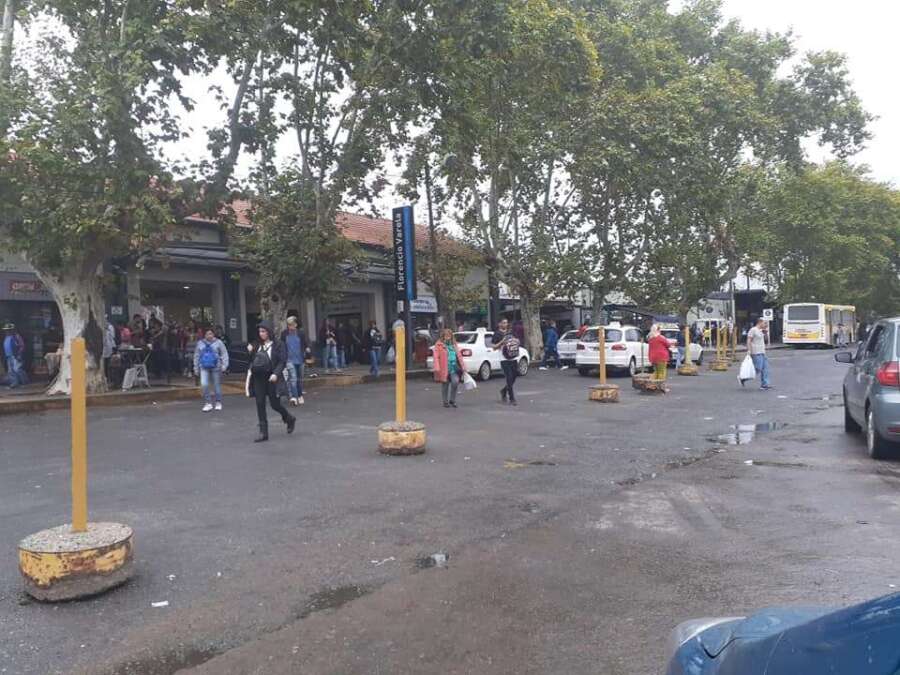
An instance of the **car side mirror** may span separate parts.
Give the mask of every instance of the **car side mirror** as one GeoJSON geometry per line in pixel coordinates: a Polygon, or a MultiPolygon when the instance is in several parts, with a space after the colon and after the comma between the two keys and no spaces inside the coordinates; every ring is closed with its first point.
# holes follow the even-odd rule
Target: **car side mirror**
{"type": "Polygon", "coordinates": [[[837,353],[834,357],[836,362],[841,363],[850,364],[854,361],[852,353],[847,351],[837,353]]]}

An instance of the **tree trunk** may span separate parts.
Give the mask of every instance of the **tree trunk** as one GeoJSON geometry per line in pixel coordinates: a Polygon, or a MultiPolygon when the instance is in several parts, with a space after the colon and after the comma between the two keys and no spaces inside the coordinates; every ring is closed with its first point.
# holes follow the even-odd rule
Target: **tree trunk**
{"type": "Polygon", "coordinates": [[[593,323],[598,324],[602,321],[602,316],[603,308],[608,291],[605,283],[598,283],[593,286],[592,309],[592,319],[593,323]]]}
{"type": "Polygon", "coordinates": [[[15,23],[15,17],[17,9],[17,0],[5,0],[2,27],[2,37],[0,37],[0,86],[5,87],[9,82],[11,75],[11,68],[13,53],[13,42],[15,23]]]}
{"type": "Polygon", "coordinates": [[[71,343],[74,338],[82,337],[86,340],[87,363],[86,377],[88,393],[101,393],[107,391],[108,387],[102,365],[102,357],[104,334],[106,325],[104,300],[101,277],[96,273],[96,266],[87,266],[90,270],[81,274],[57,276],[37,271],[38,276],[50,291],[60,311],[64,330],[63,352],[58,373],[45,392],[49,395],[67,395],[71,393],[71,343]]]}
{"type": "MultiPolygon", "coordinates": [[[[264,319],[271,322],[276,335],[270,336],[274,339],[286,325],[288,307],[287,306],[287,300],[282,293],[272,291],[264,295],[260,295],[260,303],[261,313],[264,319]]],[[[252,334],[255,339],[255,326],[252,334]]]]}
{"type": "Polygon", "coordinates": [[[540,323],[540,304],[535,302],[532,298],[522,294],[520,299],[521,303],[521,312],[525,335],[525,346],[528,350],[532,360],[537,360],[540,356],[543,349],[543,338],[540,323]]]}

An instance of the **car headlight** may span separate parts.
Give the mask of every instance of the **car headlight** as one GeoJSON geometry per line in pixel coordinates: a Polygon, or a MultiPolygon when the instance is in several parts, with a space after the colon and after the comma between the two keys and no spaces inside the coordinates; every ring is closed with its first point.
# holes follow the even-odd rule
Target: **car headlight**
{"type": "Polygon", "coordinates": [[[672,632],[669,637],[667,644],[667,653],[670,659],[672,658],[681,647],[683,645],[708,629],[721,624],[742,619],[745,617],[719,617],[717,618],[705,618],[690,620],[679,624],[672,632]]]}

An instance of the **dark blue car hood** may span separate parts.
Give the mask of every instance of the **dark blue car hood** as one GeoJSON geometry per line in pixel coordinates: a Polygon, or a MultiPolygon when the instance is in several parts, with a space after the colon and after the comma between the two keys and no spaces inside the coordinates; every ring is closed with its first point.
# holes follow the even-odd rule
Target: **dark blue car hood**
{"type": "Polygon", "coordinates": [[[761,611],[745,619],[733,621],[708,629],[681,647],[670,664],[668,675],[794,675],[828,673],[839,675],[900,675],[900,594],[894,594],[842,610],[822,608],[772,608],[761,611]]]}

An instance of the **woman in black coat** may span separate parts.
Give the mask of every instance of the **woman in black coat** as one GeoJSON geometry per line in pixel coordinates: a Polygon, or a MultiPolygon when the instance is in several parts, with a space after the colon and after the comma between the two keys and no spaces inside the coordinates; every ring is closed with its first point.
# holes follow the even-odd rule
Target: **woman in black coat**
{"type": "Polygon", "coordinates": [[[270,324],[263,322],[258,327],[258,341],[249,345],[250,359],[246,383],[246,392],[248,397],[255,397],[259,424],[259,434],[253,442],[263,442],[268,440],[268,429],[266,405],[267,398],[272,409],[279,414],[286,425],[289,434],[294,432],[296,420],[284,407],[280,400],[281,393],[285,390],[284,372],[287,358],[286,348],[283,342],[274,338],[275,335],[270,324]]]}

